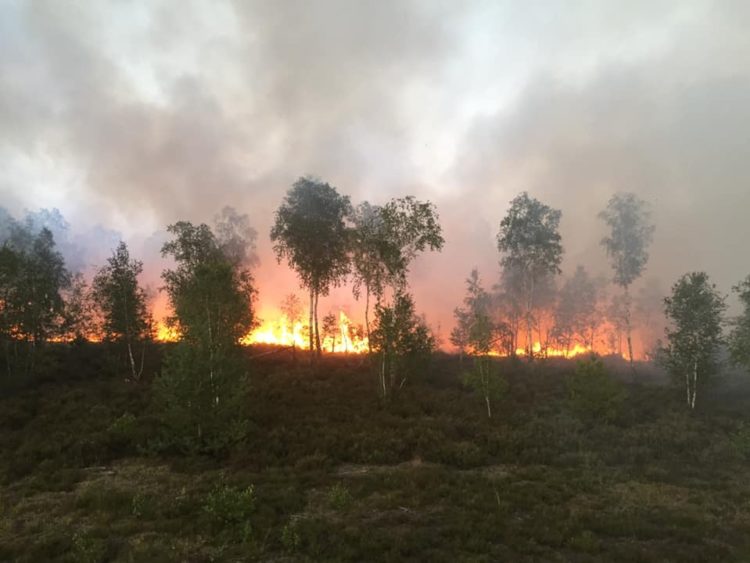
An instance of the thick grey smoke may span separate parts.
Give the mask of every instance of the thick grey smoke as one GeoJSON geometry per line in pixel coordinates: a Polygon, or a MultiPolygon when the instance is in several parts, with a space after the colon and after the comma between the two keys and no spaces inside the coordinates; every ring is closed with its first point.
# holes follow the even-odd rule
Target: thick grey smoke
{"type": "MultiPolygon", "coordinates": [[[[25,209],[59,207],[75,233],[89,233],[98,225],[122,234],[140,250],[156,287],[165,225],[180,219],[209,222],[226,204],[248,214],[258,234],[260,299],[275,305],[297,285],[287,270],[275,264],[267,236],[274,210],[295,178],[310,173],[326,179],[357,202],[410,194],[435,201],[441,213],[447,243],[443,254],[419,258],[412,275],[419,305],[446,336],[469,269],[478,265],[489,286],[498,270],[494,237],[509,200],[522,189],[562,210],[567,272],[581,262],[595,273],[609,273],[598,242],[604,232],[596,214],[615,190],[633,191],[652,203],[657,230],[644,286],[667,288],[678,275],[693,269],[706,269],[724,292],[750,271],[745,245],[750,238],[750,142],[750,37],[746,32],[750,14],[745,2],[530,2],[526,3],[405,1],[247,2],[25,2],[11,0],[0,7],[0,203],[17,216],[25,209]]],[[[344,290],[331,296],[331,305],[349,301],[344,290]]]]}

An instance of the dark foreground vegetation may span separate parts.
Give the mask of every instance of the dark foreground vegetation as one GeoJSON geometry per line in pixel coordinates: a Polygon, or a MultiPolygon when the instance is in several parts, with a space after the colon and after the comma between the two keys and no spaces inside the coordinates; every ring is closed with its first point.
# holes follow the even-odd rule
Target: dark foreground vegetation
{"type": "Polygon", "coordinates": [[[0,410],[0,555],[2,561],[385,561],[741,561],[750,559],[750,429],[743,425],[750,401],[749,390],[728,379],[690,413],[681,394],[641,366],[635,382],[626,367],[610,366],[611,374],[623,370],[615,401],[592,395],[590,405],[570,391],[575,362],[501,363],[509,385],[488,419],[481,397],[462,386],[458,357],[437,356],[429,368],[383,407],[376,391],[378,380],[363,357],[327,357],[315,368],[280,353],[258,356],[260,350],[246,350],[250,374],[244,404],[250,425],[243,438],[210,456],[187,455],[160,442],[160,428],[151,397],[151,377],[158,368],[158,354],[152,354],[139,383],[109,374],[103,352],[95,345],[61,346],[52,355],[47,376],[3,380],[0,410]]]}

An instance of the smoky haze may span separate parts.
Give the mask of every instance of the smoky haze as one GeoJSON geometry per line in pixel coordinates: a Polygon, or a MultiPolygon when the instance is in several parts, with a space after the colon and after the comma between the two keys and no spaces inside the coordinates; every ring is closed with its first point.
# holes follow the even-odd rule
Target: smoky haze
{"type": "MultiPolygon", "coordinates": [[[[402,1],[354,2],[193,2],[107,3],[11,2],[0,6],[0,204],[18,217],[24,209],[59,208],[68,223],[84,267],[102,260],[111,241],[123,236],[145,265],[150,284],[157,286],[165,226],[180,219],[209,222],[227,204],[248,215],[258,234],[260,307],[275,306],[298,285],[292,272],[275,261],[268,236],[275,209],[296,177],[311,174],[324,179],[357,202],[383,203],[390,197],[413,195],[436,203],[447,242],[442,253],[419,257],[410,275],[418,307],[445,341],[469,270],[477,265],[489,287],[499,271],[495,235],[510,200],[522,190],[561,210],[565,274],[582,264],[595,274],[610,275],[600,241],[605,229],[596,216],[615,191],[631,191],[651,204],[656,231],[646,272],[639,284],[653,294],[664,292],[684,271],[706,270],[724,293],[750,272],[747,244],[750,239],[750,106],[750,13],[745,2],[531,2],[527,3],[402,1]]],[[[349,289],[336,291],[321,308],[352,305],[349,289]]]]}

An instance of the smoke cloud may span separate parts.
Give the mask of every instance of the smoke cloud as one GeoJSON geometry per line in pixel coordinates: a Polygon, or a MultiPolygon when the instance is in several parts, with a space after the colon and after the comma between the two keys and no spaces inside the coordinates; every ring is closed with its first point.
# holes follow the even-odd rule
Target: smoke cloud
{"type": "MultiPolygon", "coordinates": [[[[592,273],[610,275],[599,241],[605,232],[596,215],[615,191],[632,191],[651,203],[657,229],[643,286],[651,294],[666,290],[685,271],[705,269],[724,292],[750,272],[746,244],[750,237],[750,142],[750,36],[745,32],[750,14],[745,2],[561,2],[527,3],[402,1],[242,2],[58,3],[9,1],[0,6],[0,201],[17,217],[26,209],[59,208],[70,225],[69,242],[81,248],[78,267],[103,259],[105,244],[123,236],[146,265],[150,284],[157,287],[165,225],[181,219],[208,222],[227,204],[248,215],[258,234],[260,303],[275,306],[297,285],[293,274],[275,262],[268,237],[274,211],[291,183],[302,174],[318,175],[352,198],[376,203],[409,194],[437,203],[447,244],[443,252],[418,258],[411,277],[419,307],[445,339],[469,269],[478,265],[487,285],[495,282],[498,270],[495,236],[510,199],[523,190],[561,210],[566,273],[583,263],[592,273]]],[[[330,307],[352,305],[348,290],[341,289],[328,298],[330,307]]]]}

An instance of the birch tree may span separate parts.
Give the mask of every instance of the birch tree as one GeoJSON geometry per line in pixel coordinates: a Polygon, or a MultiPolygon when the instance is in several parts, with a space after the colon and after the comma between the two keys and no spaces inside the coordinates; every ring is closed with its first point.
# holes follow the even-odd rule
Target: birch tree
{"type": "Polygon", "coordinates": [[[95,275],[92,285],[92,294],[95,306],[99,313],[104,340],[115,345],[122,345],[125,350],[126,361],[133,381],[138,381],[142,374],[149,323],[145,293],[137,280],[143,269],[142,262],[131,258],[127,245],[121,241],[107,262],[95,275]]]}
{"type": "Polygon", "coordinates": [[[465,313],[467,350],[473,360],[473,369],[466,372],[463,376],[463,383],[482,394],[485,404],[488,418],[492,418],[492,401],[498,399],[503,393],[506,385],[490,355],[496,343],[498,330],[493,322],[491,314],[491,297],[482,287],[478,271],[475,267],[466,281],[467,289],[463,312],[465,313]]]}
{"type": "Polygon", "coordinates": [[[533,330],[535,326],[535,301],[537,297],[539,283],[542,278],[559,274],[563,251],[558,230],[561,216],[561,211],[552,208],[529,196],[527,192],[523,192],[511,201],[511,207],[501,222],[497,240],[498,248],[502,256],[501,265],[518,276],[520,291],[523,297],[524,321],[526,332],[526,352],[529,360],[533,359],[533,330]]]}
{"type": "Polygon", "coordinates": [[[694,272],[682,276],[673,286],[671,296],[665,299],[665,313],[670,324],[666,332],[668,343],[664,354],[667,367],[672,375],[685,381],[687,407],[691,409],[695,408],[698,385],[704,383],[718,370],[718,352],[722,341],[722,318],[725,308],[724,297],[719,294],[705,272],[694,272]]]}
{"type": "Polygon", "coordinates": [[[365,324],[369,343],[369,309],[370,297],[375,296],[376,304],[381,305],[386,289],[390,288],[393,295],[408,291],[407,277],[411,263],[419,253],[429,250],[439,251],[444,243],[437,210],[431,202],[418,200],[412,196],[390,199],[384,206],[373,206],[366,202],[358,206],[353,214],[352,245],[352,261],[354,276],[353,293],[358,298],[363,287],[366,299],[365,314],[365,324]]]}
{"type": "Polygon", "coordinates": [[[61,336],[64,330],[65,312],[64,293],[70,285],[70,275],[66,268],[62,255],[57,250],[53,235],[47,227],[35,232],[28,221],[25,225],[13,222],[8,228],[10,237],[3,243],[0,257],[0,292],[2,299],[0,306],[7,373],[20,372],[30,374],[35,371],[38,354],[50,339],[61,336]]]}
{"type": "Polygon", "coordinates": [[[654,226],[651,222],[650,211],[646,203],[631,193],[616,193],[609,201],[605,210],[599,213],[599,217],[605,222],[611,232],[600,241],[611,261],[611,265],[614,272],[613,282],[623,290],[624,319],[629,361],[633,364],[631,300],[630,289],[631,284],[640,277],[649,259],[648,248],[653,238],[654,226]]]}
{"type": "Polygon", "coordinates": [[[275,221],[270,234],[278,261],[285,259],[296,272],[303,287],[308,288],[310,297],[309,341],[310,351],[315,350],[317,357],[321,354],[320,330],[318,324],[318,302],[321,295],[327,295],[331,287],[341,283],[349,271],[349,231],[345,222],[352,212],[349,197],[340,195],[335,188],[326,183],[310,178],[299,178],[287,193],[275,216],[275,221]]]}
{"type": "Polygon", "coordinates": [[[188,222],[179,222],[166,229],[174,238],[163,245],[162,254],[174,258],[177,267],[165,271],[162,276],[173,314],[169,322],[181,337],[177,347],[168,353],[161,376],[157,380],[157,394],[167,426],[181,446],[189,450],[221,448],[237,436],[231,434],[243,405],[244,369],[238,341],[253,328],[255,291],[251,272],[240,264],[235,255],[227,254],[220,240],[206,224],[194,225],[188,222]]]}
{"type": "Polygon", "coordinates": [[[416,315],[413,298],[408,294],[399,291],[394,297],[391,304],[375,305],[375,325],[371,334],[373,342],[373,351],[377,359],[380,395],[384,401],[388,401],[406,382],[408,378],[415,375],[424,369],[435,347],[434,339],[424,321],[416,315]]]}

